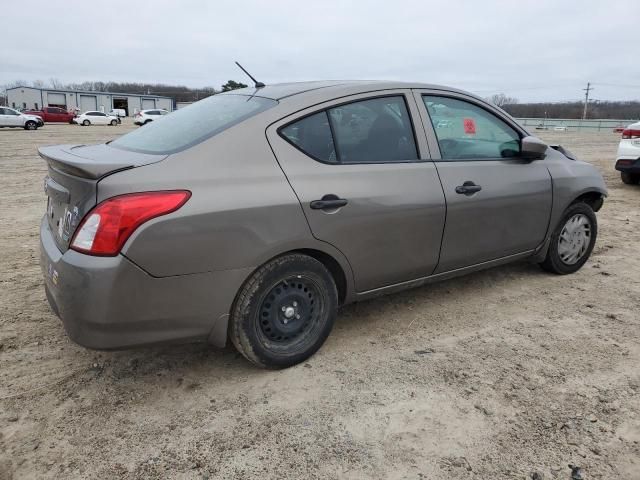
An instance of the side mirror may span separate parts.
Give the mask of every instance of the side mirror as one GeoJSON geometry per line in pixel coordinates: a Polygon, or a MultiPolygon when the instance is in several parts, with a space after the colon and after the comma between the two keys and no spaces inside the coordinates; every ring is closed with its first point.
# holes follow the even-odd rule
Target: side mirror
{"type": "Polygon", "coordinates": [[[540,160],[545,158],[548,145],[542,141],[538,138],[533,136],[527,136],[521,139],[521,158],[529,160],[540,160]]]}

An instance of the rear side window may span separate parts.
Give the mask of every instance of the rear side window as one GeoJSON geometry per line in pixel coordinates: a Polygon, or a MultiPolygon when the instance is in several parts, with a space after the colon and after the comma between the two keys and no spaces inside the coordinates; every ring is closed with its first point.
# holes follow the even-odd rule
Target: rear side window
{"type": "Polygon", "coordinates": [[[260,97],[230,94],[217,94],[176,111],[167,116],[162,122],[152,122],[111,142],[110,146],[144,153],[159,154],[167,154],[179,151],[199,143],[277,104],[275,100],[260,97]]]}
{"type": "Polygon", "coordinates": [[[391,96],[354,102],[338,106],[303,118],[280,129],[280,134],[291,143],[308,155],[323,162],[351,164],[356,163],[384,163],[414,161],[419,160],[411,120],[403,96],[391,96]]]}
{"type": "Polygon", "coordinates": [[[411,121],[403,97],[398,96],[372,99],[348,104],[333,108],[328,111],[334,134],[334,138],[341,163],[380,163],[409,161],[418,159],[411,121]]]}
{"type": "Polygon", "coordinates": [[[517,157],[520,152],[520,137],[516,131],[500,118],[478,106],[466,101],[446,97],[428,96],[422,96],[432,122],[438,141],[443,160],[484,160],[517,157]]]}

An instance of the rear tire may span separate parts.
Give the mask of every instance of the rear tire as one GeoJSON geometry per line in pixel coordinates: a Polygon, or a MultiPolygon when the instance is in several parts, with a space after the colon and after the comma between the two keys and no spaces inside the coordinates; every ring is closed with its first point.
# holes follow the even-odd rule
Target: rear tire
{"type": "Polygon", "coordinates": [[[38,126],[36,122],[34,121],[27,121],[25,124],[24,129],[27,130],[37,130],[38,126]]]}
{"type": "Polygon", "coordinates": [[[83,126],[88,126],[90,125],[90,121],[88,120],[84,120],[82,123],[83,126]]]}
{"type": "Polygon", "coordinates": [[[323,264],[313,258],[300,254],[289,254],[272,260],[255,271],[239,291],[233,306],[229,326],[229,336],[238,351],[251,362],[260,367],[276,369],[289,367],[304,361],[314,354],[322,345],[331,331],[337,312],[338,298],[336,286],[332,276],[323,264]]]}
{"type": "Polygon", "coordinates": [[[624,184],[633,185],[637,185],[640,181],[640,175],[627,172],[621,172],[621,179],[624,184]]]}
{"type": "Polygon", "coordinates": [[[544,270],[561,275],[570,274],[579,270],[587,261],[593,249],[597,236],[597,220],[593,209],[585,203],[581,202],[569,205],[551,236],[550,243],[546,258],[540,265],[544,270]]]}

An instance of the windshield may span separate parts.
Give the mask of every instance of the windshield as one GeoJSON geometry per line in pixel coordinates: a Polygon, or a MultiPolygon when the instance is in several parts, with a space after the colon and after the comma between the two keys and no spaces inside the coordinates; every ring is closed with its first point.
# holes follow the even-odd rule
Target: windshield
{"type": "Polygon", "coordinates": [[[212,96],[159,118],[154,121],[111,142],[110,146],[138,152],[154,154],[168,154],[183,150],[199,143],[277,104],[275,100],[259,97],[253,97],[242,95],[225,95],[212,96]]]}

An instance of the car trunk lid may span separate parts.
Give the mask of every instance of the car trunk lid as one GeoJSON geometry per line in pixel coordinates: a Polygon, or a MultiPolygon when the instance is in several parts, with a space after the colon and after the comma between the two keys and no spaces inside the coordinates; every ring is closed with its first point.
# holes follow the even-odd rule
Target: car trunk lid
{"type": "Polygon", "coordinates": [[[44,182],[44,189],[47,196],[47,204],[46,217],[56,242],[62,252],[66,251],[78,225],[86,213],[96,205],[98,184],[103,177],[124,170],[162,161],[167,155],[152,155],[115,149],[106,144],[88,146],[82,145],[62,145],[39,148],[39,154],[48,163],[48,174],[44,182]]]}

